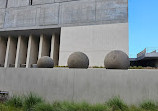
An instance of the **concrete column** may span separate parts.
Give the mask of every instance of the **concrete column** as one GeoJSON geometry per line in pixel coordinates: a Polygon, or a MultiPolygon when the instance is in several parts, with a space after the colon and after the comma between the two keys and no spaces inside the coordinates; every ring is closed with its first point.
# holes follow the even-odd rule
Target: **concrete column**
{"type": "Polygon", "coordinates": [[[37,64],[38,55],[39,45],[39,38],[37,37],[33,37],[31,34],[29,37],[28,48],[27,53],[26,68],[30,68],[32,64],[37,64]]]}
{"type": "Polygon", "coordinates": [[[17,42],[17,38],[13,37],[8,36],[10,37],[8,37],[7,47],[5,61],[5,68],[10,67],[14,67],[15,63],[16,54],[17,42]]]}
{"type": "Polygon", "coordinates": [[[0,67],[4,67],[5,59],[6,54],[7,42],[7,38],[3,37],[0,37],[0,67]]]}
{"type": "Polygon", "coordinates": [[[54,61],[54,65],[57,66],[58,65],[59,57],[59,51],[60,43],[60,39],[59,35],[54,34],[52,35],[51,44],[51,52],[50,56],[54,61]]]}
{"type": "Polygon", "coordinates": [[[27,48],[28,44],[28,38],[20,36],[18,38],[17,50],[16,55],[15,67],[18,68],[23,64],[26,64],[27,48]]]}
{"type": "Polygon", "coordinates": [[[43,56],[50,56],[50,50],[51,40],[50,42],[51,39],[50,38],[43,35],[41,35],[40,38],[39,49],[39,53],[38,58],[41,58],[43,56]]]}

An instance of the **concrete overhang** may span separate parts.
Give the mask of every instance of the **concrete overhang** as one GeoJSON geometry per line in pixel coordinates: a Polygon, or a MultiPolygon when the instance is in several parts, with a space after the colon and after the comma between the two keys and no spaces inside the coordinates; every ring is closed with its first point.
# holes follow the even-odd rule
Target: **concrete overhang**
{"type": "Polygon", "coordinates": [[[33,35],[38,36],[42,34],[47,35],[52,35],[53,33],[60,34],[61,28],[49,28],[47,29],[36,29],[22,30],[16,30],[4,31],[0,31],[0,36],[4,37],[3,36],[5,37],[12,36],[26,36],[33,35]]]}
{"type": "Polygon", "coordinates": [[[140,61],[143,60],[141,61],[146,60],[153,60],[158,59],[158,52],[154,53],[147,53],[137,58],[130,58],[130,61],[140,61]]]}

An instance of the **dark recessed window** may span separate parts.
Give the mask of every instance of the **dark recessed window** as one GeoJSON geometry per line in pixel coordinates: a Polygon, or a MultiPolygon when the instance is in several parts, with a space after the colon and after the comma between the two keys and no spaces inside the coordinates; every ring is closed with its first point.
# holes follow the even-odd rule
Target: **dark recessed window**
{"type": "Polygon", "coordinates": [[[32,5],[32,1],[34,0],[29,0],[29,4],[32,5]]]}
{"type": "Polygon", "coordinates": [[[6,7],[7,9],[8,1],[8,0],[6,0],[6,7]]]}

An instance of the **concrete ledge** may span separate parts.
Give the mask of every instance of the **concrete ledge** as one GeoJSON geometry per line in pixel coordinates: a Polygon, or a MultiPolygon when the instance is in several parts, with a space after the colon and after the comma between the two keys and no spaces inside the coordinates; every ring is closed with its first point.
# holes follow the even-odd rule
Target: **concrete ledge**
{"type": "Polygon", "coordinates": [[[65,100],[70,101],[86,101],[92,103],[102,103],[114,96],[119,96],[123,99],[129,104],[136,104],[141,101],[147,99],[158,100],[158,70],[117,70],[95,69],[66,69],[62,68],[48,69],[30,69],[0,68],[0,90],[9,91],[10,94],[25,94],[31,92],[37,93],[44,98],[49,101],[61,101],[65,100]]]}

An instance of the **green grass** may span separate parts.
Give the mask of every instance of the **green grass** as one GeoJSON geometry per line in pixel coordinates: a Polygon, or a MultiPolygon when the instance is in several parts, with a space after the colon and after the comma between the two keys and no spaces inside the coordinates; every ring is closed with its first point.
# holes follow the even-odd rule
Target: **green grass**
{"type": "Polygon", "coordinates": [[[32,109],[35,111],[54,111],[53,108],[54,107],[50,104],[46,103],[38,103],[40,104],[36,104],[32,109]]]}
{"type": "Polygon", "coordinates": [[[154,101],[148,100],[146,101],[145,101],[142,103],[140,105],[141,108],[147,110],[158,111],[158,107],[156,103],[154,101]]]}
{"type": "Polygon", "coordinates": [[[1,103],[0,106],[0,111],[25,111],[20,108],[17,108],[12,106],[6,105],[1,103]]]}
{"type": "Polygon", "coordinates": [[[35,105],[39,104],[40,103],[44,103],[44,100],[38,96],[32,93],[28,94],[28,95],[24,97],[24,103],[23,101],[24,104],[23,105],[25,110],[30,111],[32,111],[35,105]]]}
{"type": "Polygon", "coordinates": [[[145,67],[139,66],[130,66],[129,70],[130,69],[145,69],[145,67]]]}
{"type": "Polygon", "coordinates": [[[126,104],[125,104],[123,100],[120,99],[120,97],[115,97],[113,98],[106,102],[106,103],[110,108],[111,106],[113,110],[117,110],[126,111],[128,108],[126,104]]]}
{"type": "Polygon", "coordinates": [[[7,106],[16,107],[14,108],[19,108],[23,107],[23,102],[22,97],[16,96],[14,96],[10,98],[5,104],[7,106]]]}
{"type": "Polygon", "coordinates": [[[74,102],[66,102],[68,101],[62,102],[58,102],[48,103],[43,100],[43,99],[38,96],[34,94],[31,93],[26,96],[14,96],[10,98],[5,102],[4,103],[0,103],[0,111],[158,111],[158,106],[157,102],[151,101],[144,101],[138,105],[136,106],[132,105],[132,106],[127,105],[120,97],[115,97],[110,99],[106,102],[102,104],[89,104],[85,102],[76,103],[74,102]]]}

